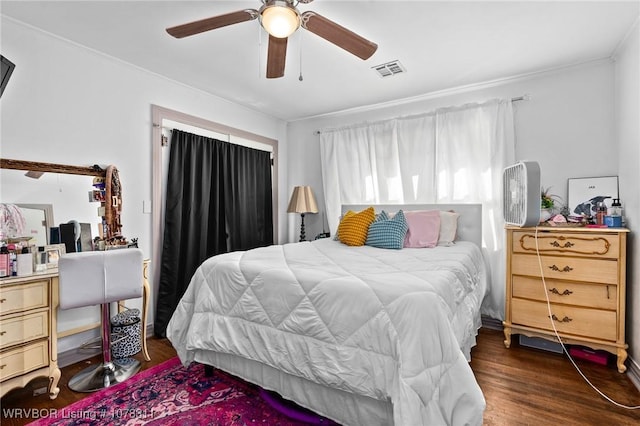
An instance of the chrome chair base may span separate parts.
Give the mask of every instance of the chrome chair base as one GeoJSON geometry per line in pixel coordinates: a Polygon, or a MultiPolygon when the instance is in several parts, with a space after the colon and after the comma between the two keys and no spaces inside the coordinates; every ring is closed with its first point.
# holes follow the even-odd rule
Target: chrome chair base
{"type": "Polygon", "coordinates": [[[86,368],[75,375],[71,378],[68,384],[69,388],[77,392],[92,392],[100,390],[124,381],[131,377],[139,371],[141,367],[141,362],[133,358],[124,358],[120,359],[115,359],[110,362],[97,364],[86,368]]]}

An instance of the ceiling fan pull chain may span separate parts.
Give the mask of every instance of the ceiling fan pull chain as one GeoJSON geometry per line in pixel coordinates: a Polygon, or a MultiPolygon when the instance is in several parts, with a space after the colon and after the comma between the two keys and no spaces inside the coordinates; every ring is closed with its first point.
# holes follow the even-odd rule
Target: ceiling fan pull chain
{"type": "Polygon", "coordinates": [[[263,35],[262,28],[261,26],[257,26],[258,36],[258,70],[257,70],[259,79],[262,75],[261,76],[262,65],[262,57],[263,35]]]}
{"type": "Polygon", "coordinates": [[[304,36],[302,32],[299,32],[299,54],[300,68],[299,81],[301,82],[303,81],[302,64],[302,50],[303,38],[304,36]]]}

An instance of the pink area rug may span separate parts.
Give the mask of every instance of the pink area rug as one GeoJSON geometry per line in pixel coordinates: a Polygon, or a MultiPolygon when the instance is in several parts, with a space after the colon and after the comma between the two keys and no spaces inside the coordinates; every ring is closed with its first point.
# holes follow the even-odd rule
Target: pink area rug
{"type": "MultiPolygon", "coordinates": [[[[335,425],[335,423],[310,412],[276,400],[260,388],[216,369],[212,377],[205,377],[203,365],[195,363],[184,369],[177,357],[140,372],[127,381],[93,394],[63,409],[50,410],[28,426],[77,425],[218,425],[253,425],[296,426],[308,424],[335,425]]],[[[66,388],[60,392],[72,392],[66,388]]]]}

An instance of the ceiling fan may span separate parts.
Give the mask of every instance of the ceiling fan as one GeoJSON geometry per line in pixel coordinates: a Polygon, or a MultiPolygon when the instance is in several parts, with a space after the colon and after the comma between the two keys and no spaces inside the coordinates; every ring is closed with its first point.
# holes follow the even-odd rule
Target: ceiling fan
{"type": "Polygon", "coordinates": [[[288,37],[296,31],[300,26],[358,57],[365,60],[372,56],[379,46],[372,42],[328,19],[312,11],[300,13],[297,8],[298,3],[307,4],[314,0],[262,0],[262,5],[258,10],[252,9],[246,9],[167,28],[167,32],[174,37],[181,38],[197,34],[230,25],[252,20],[259,18],[262,26],[269,33],[266,78],[278,78],[284,76],[287,43],[288,37]]]}

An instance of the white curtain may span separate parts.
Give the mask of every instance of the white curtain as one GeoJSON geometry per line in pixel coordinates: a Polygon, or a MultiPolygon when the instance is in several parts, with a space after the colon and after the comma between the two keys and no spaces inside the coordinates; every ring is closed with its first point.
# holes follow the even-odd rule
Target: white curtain
{"type": "Polygon", "coordinates": [[[501,210],[502,188],[501,182],[503,169],[514,162],[514,131],[511,100],[493,100],[488,102],[438,110],[417,116],[398,118],[380,122],[322,131],[320,138],[322,170],[327,218],[332,234],[336,231],[342,204],[407,203],[483,203],[483,248],[490,273],[490,291],[483,304],[482,313],[497,319],[504,319],[505,281],[504,234],[501,210]]]}

